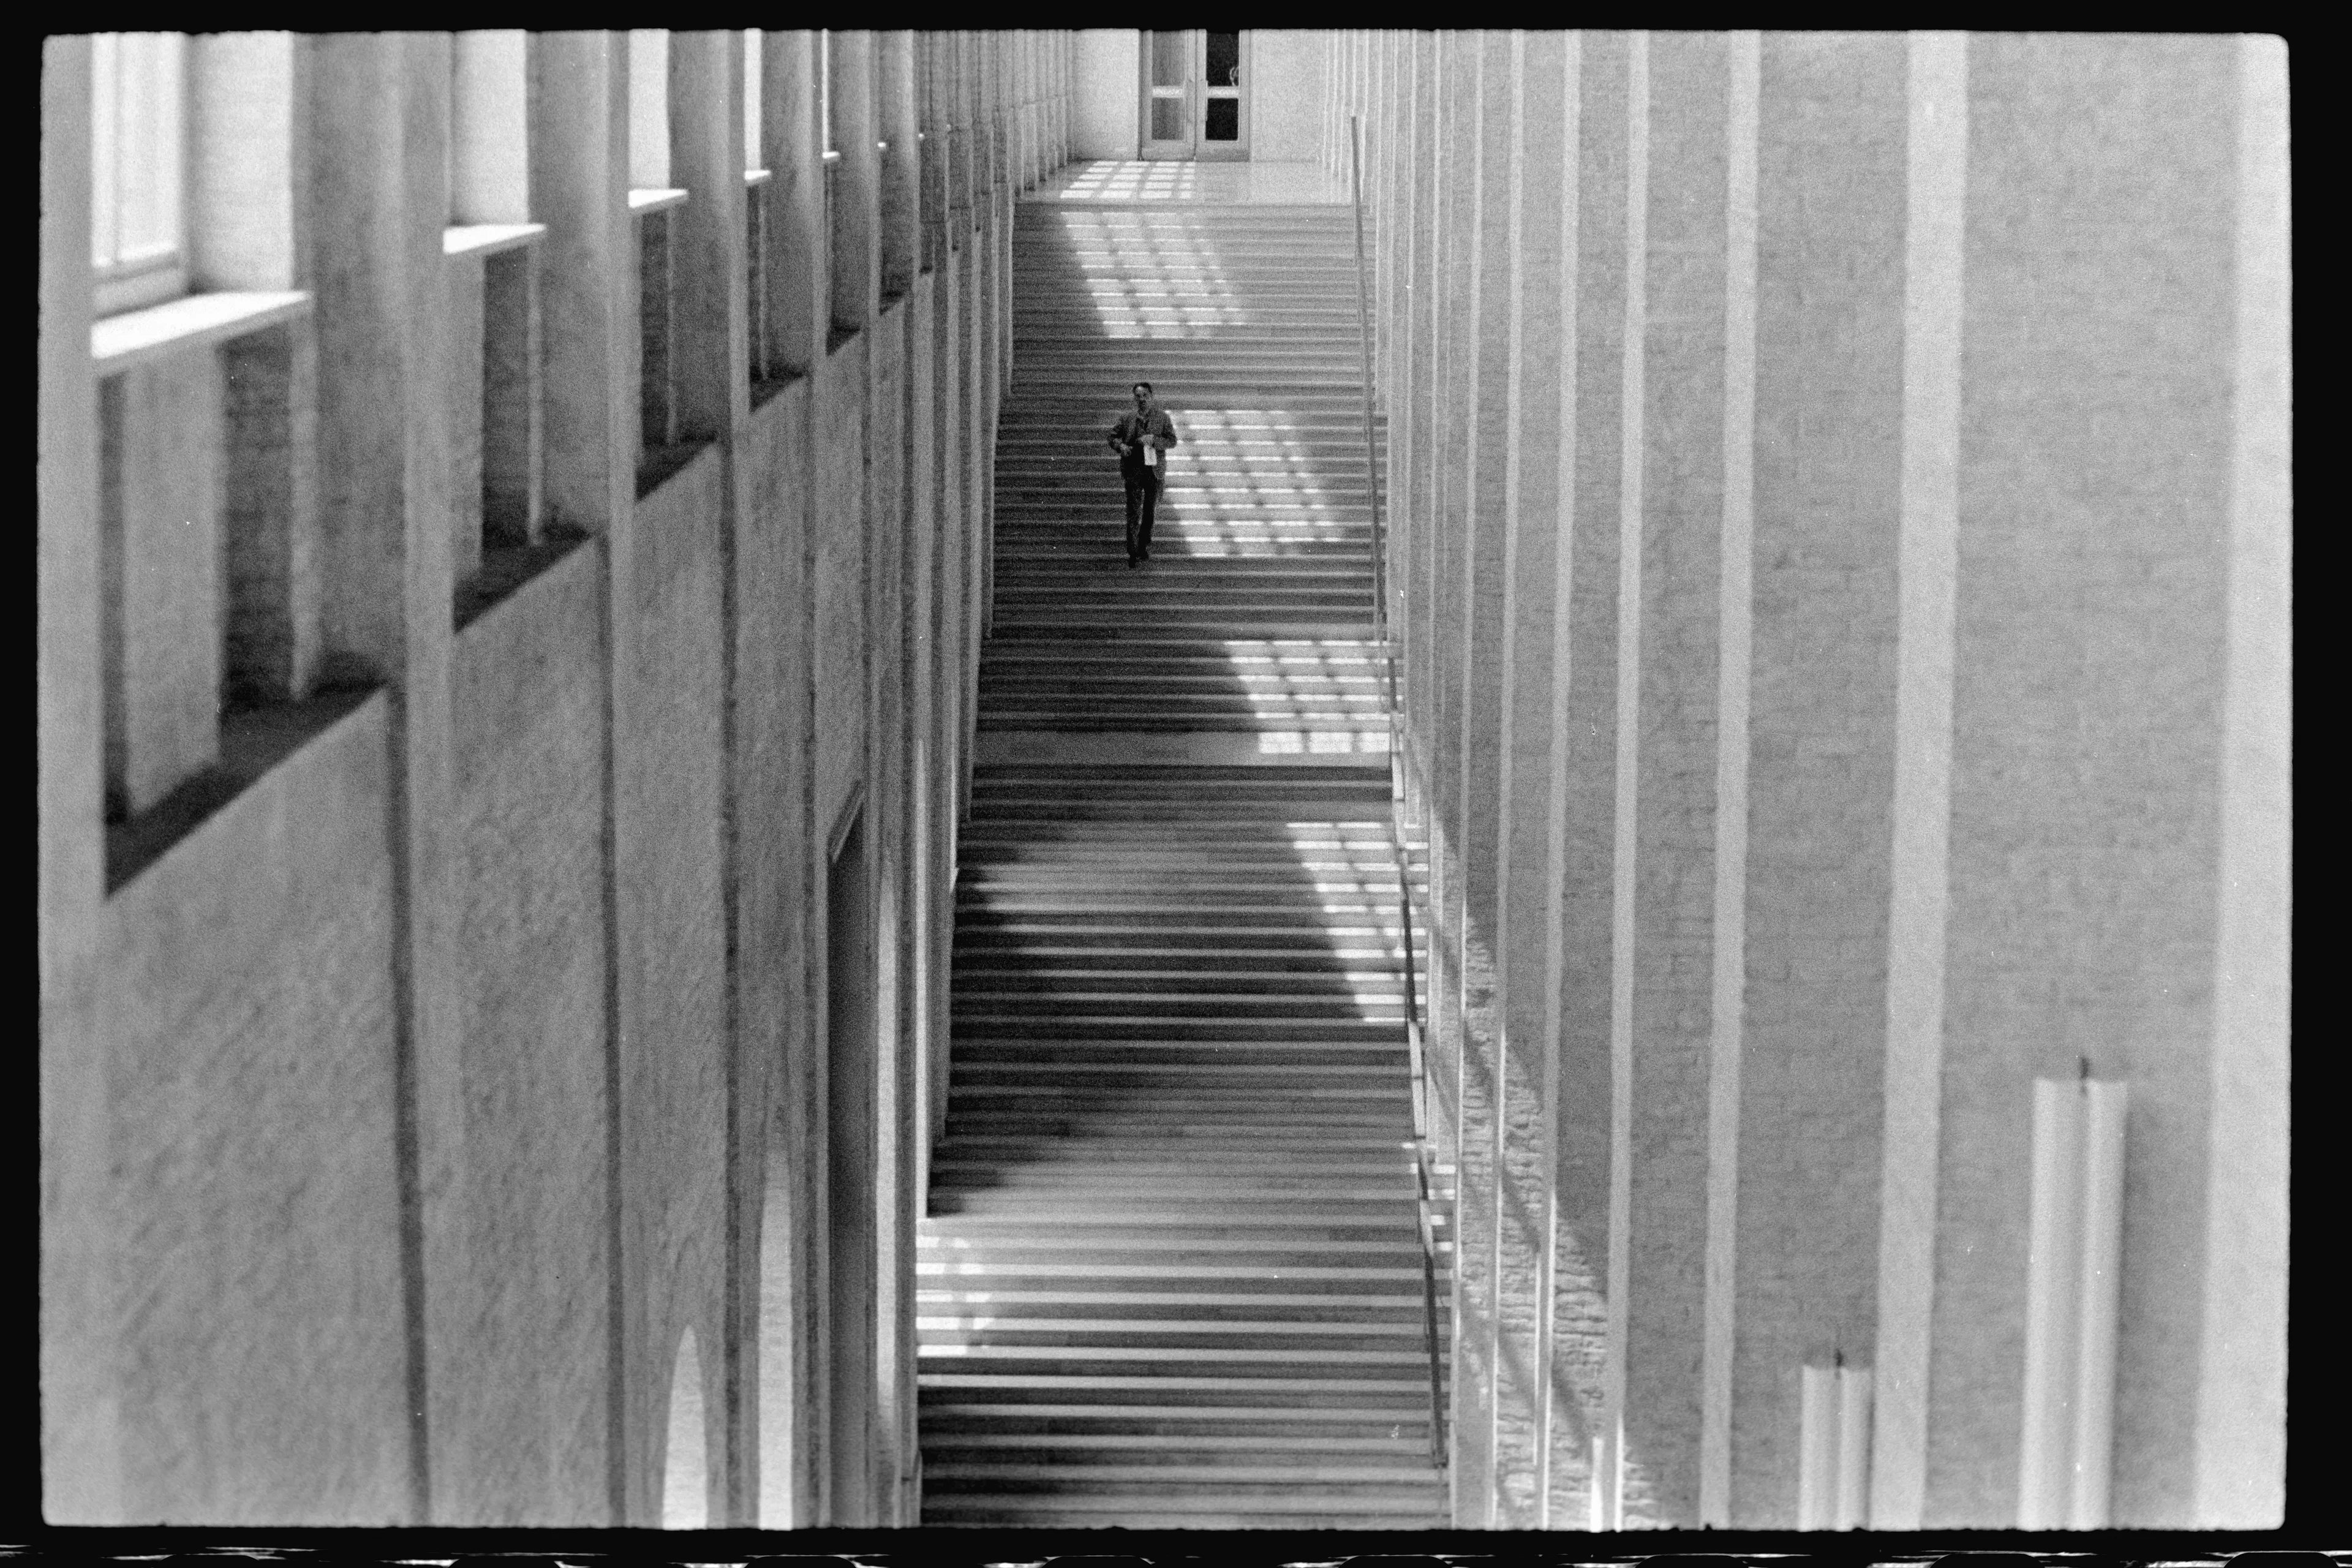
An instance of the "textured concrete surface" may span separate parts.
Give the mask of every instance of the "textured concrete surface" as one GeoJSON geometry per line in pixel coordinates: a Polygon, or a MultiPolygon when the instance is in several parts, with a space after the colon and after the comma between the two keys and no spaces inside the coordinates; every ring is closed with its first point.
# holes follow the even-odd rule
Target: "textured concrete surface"
{"type": "MultiPolygon", "coordinates": [[[[1458,1325],[1470,1338],[1458,1352],[1457,1404],[1468,1397],[1454,1444],[1455,1519],[1474,1528],[1494,1523],[1494,1447],[1506,1372],[1497,1363],[1498,1176],[1503,1052],[1498,973],[1499,784],[1506,601],[1504,570],[1508,537],[1509,347],[1514,332],[1510,277],[1516,103],[1511,34],[1493,29],[1479,32],[1474,59],[1475,100],[1465,132],[1472,173],[1470,246],[1456,288],[1465,292],[1461,446],[1460,595],[1456,756],[1457,826],[1450,839],[1458,858],[1458,893],[1452,881],[1438,919],[1458,941],[1457,995],[1461,1016],[1458,1119],[1460,1136],[1456,1299],[1458,1325]]],[[[1528,1388],[1522,1379],[1508,1389],[1523,1410],[1528,1388]]]]}
{"type": "Polygon", "coordinates": [[[1770,34],[1763,41],[1759,105],[1754,521],[1743,1049],[1740,1077],[1729,1487],[1732,1517],[1757,1529],[1794,1527],[1799,1368],[1840,1352],[1864,1363],[1874,1338],[1885,983],[1902,397],[1906,49],[1900,37],[1770,34]]]}
{"type": "MultiPolygon", "coordinates": [[[[545,35],[454,73],[462,126],[523,125],[534,209],[475,215],[549,226],[487,289],[480,257],[443,258],[454,162],[473,204],[499,194],[499,167],[450,153],[453,69],[446,34],[296,39],[289,92],[319,131],[252,173],[262,218],[289,181],[295,259],[317,253],[314,315],[230,349],[152,362],[135,437],[104,463],[88,357],[88,263],[46,268],[43,386],[43,595],[81,609],[43,620],[43,792],[80,801],[44,838],[44,963],[45,1219],[79,1233],[44,1253],[46,1386],[77,1412],[50,1428],[51,1518],[193,1523],[652,1523],[673,1480],[667,1435],[697,1401],[669,1383],[693,1334],[710,1519],[784,1525],[820,1520],[824,1271],[810,1240],[827,1135],[813,1055],[825,980],[807,916],[827,805],[864,791],[885,849],[874,858],[892,962],[864,981],[895,1000],[952,886],[936,823],[954,807],[966,731],[931,687],[969,694],[981,488],[966,479],[992,440],[998,305],[936,294],[998,287],[1004,272],[971,266],[1015,191],[989,178],[951,215],[944,180],[898,204],[901,260],[943,259],[892,312],[824,354],[824,272],[811,205],[778,202],[771,279],[748,276],[740,35],[674,36],[667,55],[670,169],[716,194],[666,214],[669,418],[690,438],[640,497],[640,280],[626,205],[628,73],[611,35],[545,35]],[[122,560],[173,597],[121,621],[140,647],[183,637],[168,671],[116,672],[126,699],[181,702],[196,743],[215,736],[223,658],[250,700],[298,696],[315,668],[386,687],[302,741],[105,899],[101,866],[100,475],[127,476],[140,531],[152,531],[150,473],[228,496],[227,585],[169,565],[223,510],[178,501],[170,535],[124,537],[122,560]],[[776,361],[819,375],[751,385],[753,289],[776,361]],[[542,482],[552,519],[543,548],[510,549],[534,507],[542,482]],[[887,617],[888,686],[868,689],[870,632],[887,617]],[[965,563],[951,600],[932,562],[965,563]],[[930,453],[957,461],[950,502],[930,453]]],[[[912,995],[882,1070],[895,1104],[892,1342],[905,1342],[924,1036],[912,995]]],[[[89,155],[86,94],[46,100],[48,188],[73,189],[89,155]]],[[[808,40],[774,37],[764,121],[789,140],[808,40]]],[[[910,1384],[877,1468],[898,1478],[881,1523],[913,1508],[910,1384]]],[[[1007,106],[949,77],[973,137],[1007,106]]],[[[888,123],[913,124],[914,71],[883,83],[888,123]]],[[[1032,157],[1062,161],[1040,73],[1032,157]]]]}
{"type": "Polygon", "coordinates": [[[1573,473],[1573,313],[1575,40],[1566,34],[1512,39],[1513,183],[1507,193],[1507,258],[1510,272],[1506,401],[1496,426],[1504,437],[1505,542],[1498,632],[1496,785],[1496,912],[1501,1058],[1497,1125],[1496,1483],[1497,1525],[1528,1529],[1540,1525],[1545,1461],[1548,1256],[1554,1194],[1553,1137],[1558,1034],[1545,1003],[1558,935],[1547,915],[1555,877],[1551,841],[1561,814],[1555,808],[1556,611],[1572,536],[1559,526],[1561,476],[1573,473]]]}
{"type": "Polygon", "coordinates": [[[1630,1208],[1625,1230],[1612,1242],[1626,1249],[1625,1461],[1646,1475],[1658,1522],[1697,1522],[1701,1340],[1708,1151],[1706,1112],[1711,1036],[1720,516],[1723,504],[1724,266],[1728,46],[1721,35],[1660,35],[1650,41],[1648,223],[1643,260],[1647,290],[1639,584],[1640,619],[1632,923],[1617,931],[1632,970],[1630,1110],[1622,1163],[1630,1208]]]}
{"type": "Polygon", "coordinates": [[[105,1376],[120,1425],[118,1518],[148,1523],[201,1518],[226,1523],[396,1522],[405,1510],[407,1338],[401,1310],[395,1000],[389,961],[394,931],[394,874],[379,815],[388,788],[386,703],[363,705],[240,795],[108,902],[101,941],[117,961],[82,1023],[108,1057],[115,1226],[105,1321],[114,1341],[105,1376]]]}
{"type": "Polygon", "coordinates": [[[515,1524],[561,1523],[600,1515],[605,1501],[608,1357],[607,1110],[604,1068],[605,931],[601,763],[606,719],[598,673],[600,560],[587,546],[520,590],[460,633],[455,651],[452,716],[463,1021],[469,1276],[446,1286],[461,1293],[468,1338],[502,1350],[456,1388],[457,1442],[442,1450],[442,1506],[451,1517],[515,1524]]]}
{"type": "Polygon", "coordinates": [[[1927,1523],[2000,1523],[2014,1516],[2030,1081],[2077,1068],[2131,1080],[2116,1429],[2116,1518],[2169,1526],[2189,1523],[2191,1394],[2201,1299],[2177,1287],[2203,1252],[2204,1172],[2217,861],[2227,471],[2208,459],[2229,440],[2230,321],[2236,81],[2231,40],[1972,37],[1953,750],[1950,961],[1927,1523]]]}
{"type": "Polygon", "coordinates": [[[1626,425],[1627,35],[1592,30],[1582,35],[1576,140],[1574,468],[1561,501],[1569,510],[1569,587],[1556,612],[1555,657],[1565,661],[1556,744],[1563,750],[1558,784],[1560,868],[1547,895],[1557,909],[1558,1117],[1552,1316],[1550,1521],[1558,1528],[1591,1520],[1593,1439],[1600,1435],[1607,1340],[1605,1282],[1609,1258],[1613,1075],[1611,1021],[1617,753],[1619,543],[1626,425]]]}

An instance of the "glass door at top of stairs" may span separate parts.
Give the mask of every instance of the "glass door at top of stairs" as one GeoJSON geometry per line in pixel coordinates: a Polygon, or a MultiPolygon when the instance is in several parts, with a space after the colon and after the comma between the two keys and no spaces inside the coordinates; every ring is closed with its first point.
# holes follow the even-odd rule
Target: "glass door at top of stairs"
{"type": "Polygon", "coordinates": [[[1145,159],[1193,160],[1245,160],[1248,156],[1247,85],[1252,75],[1246,31],[1170,30],[1141,33],[1142,101],[1139,153],[1145,159]]]}

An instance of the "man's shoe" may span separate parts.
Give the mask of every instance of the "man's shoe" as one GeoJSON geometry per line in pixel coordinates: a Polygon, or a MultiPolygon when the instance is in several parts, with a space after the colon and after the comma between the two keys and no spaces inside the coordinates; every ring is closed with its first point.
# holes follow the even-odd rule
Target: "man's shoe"
{"type": "Polygon", "coordinates": [[[1139,566],[1143,558],[1138,555],[1129,555],[1128,563],[1131,570],[1139,566]]]}

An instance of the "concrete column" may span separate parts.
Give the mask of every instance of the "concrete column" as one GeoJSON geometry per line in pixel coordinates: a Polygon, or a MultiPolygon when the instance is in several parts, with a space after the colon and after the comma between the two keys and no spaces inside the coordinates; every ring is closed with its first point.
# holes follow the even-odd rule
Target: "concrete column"
{"type": "Polygon", "coordinates": [[[832,144],[840,156],[835,173],[830,240],[831,273],[830,305],[832,331],[837,335],[860,331],[872,320],[877,306],[880,279],[880,187],[877,35],[868,30],[835,31],[830,37],[832,144]]]}
{"type": "MultiPolygon", "coordinates": [[[[1404,153],[1412,150],[1412,129],[1405,120],[1412,108],[1412,40],[1393,28],[1381,29],[1381,95],[1372,105],[1374,149],[1371,191],[1371,239],[1373,243],[1373,376],[1379,383],[1381,416],[1388,425],[1388,447],[1395,452],[1401,343],[1402,268],[1405,203],[1409,201],[1404,153]]],[[[1395,555],[1390,555],[1390,616],[1402,605],[1395,555]]],[[[1391,501],[1397,492],[1395,469],[1385,474],[1385,494],[1391,501]]]]}
{"type": "Polygon", "coordinates": [[[919,126],[921,134],[918,172],[920,237],[918,251],[919,268],[927,272],[941,266],[945,249],[944,238],[949,120],[944,58],[950,35],[922,31],[914,35],[919,126]]]}
{"type": "MultiPolygon", "coordinates": [[[[2130,1083],[2112,1509],[2117,1524],[2181,1528],[2197,1522],[2198,1407],[2206,1327],[2203,1261],[2224,1228],[2275,1238],[2277,1188],[2249,1215],[2208,1213],[2215,1160],[2277,1159],[2279,1147],[2215,1149],[2215,1084],[2233,1093],[2277,1070],[2275,1024],[2213,1057],[2216,973],[2222,892],[2226,764],[2234,541],[2255,542],[2250,591],[2275,594],[2284,516],[2269,500],[2259,524],[2233,514],[2236,476],[2274,483],[2277,447],[2242,469],[2248,442],[2276,442],[2277,300],[2242,318],[2240,257],[2257,266],[2248,288],[2276,289],[2275,255],[2241,239],[2241,158],[2274,181],[2277,143],[2242,154],[2242,43],[2227,37],[1979,35],[1968,40],[1968,144],[1963,237],[1948,876],[1923,1524],[2000,1527],[2015,1522],[2031,1082],[2082,1070],[2130,1083]],[[2240,361],[2214,342],[2219,322],[2246,331],[2252,426],[2233,424],[2240,361]]],[[[2241,1287],[2269,1320],[2251,1333],[2273,1333],[2277,1275],[2241,1287]]],[[[2274,184],[2257,210],[2277,224],[2274,184]]]]}
{"type": "Polygon", "coordinates": [[[448,444],[442,357],[449,68],[447,34],[330,35],[307,39],[317,103],[311,156],[336,177],[310,182],[317,256],[326,655],[331,670],[365,668],[393,689],[395,951],[408,1124],[401,1137],[423,1206],[406,1210],[423,1268],[410,1268],[411,1308],[423,1335],[425,1364],[410,1374],[421,1421],[412,1431],[412,1502],[421,1519],[465,1521],[480,1504],[467,1496],[465,1434],[475,1429],[462,1361],[473,1268],[463,1226],[464,1110],[451,970],[449,704],[453,588],[447,515],[448,444]],[[427,1447],[439,1461],[437,1477],[425,1474],[427,1447]]]}
{"type": "Polygon", "coordinates": [[[1514,37],[1510,212],[1506,416],[1496,426],[1503,448],[1501,595],[1496,640],[1499,728],[1495,790],[1496,881],[1494,941],[1497,990],[1495,1428],[1496,1526],[1522,1529],[1543,1526],[1549,1303],[1548,1259],[1557,1163],[1552,1131],[1559,1039],[1546,1004],[1558,934],[1547,914],[1558,897],[1559,781],[1567,739],[1557,732],[1561,675],[1554,621],[1575,564],[1569,488],[1577,461],[1574,389],[1578,366],[1573,262],[1578,218],[1575,152],[1580,35],[1544,31],[1514,37]]]}
{"type": "Polygon", "coordinates": [[[991,212],[995,239],[995,287],[992,292],[995,337],[996,372],[992,395],[992,415],[1010,388],[1015,349],[1010,310],[1002,308],[1013,272],[1013,206],[1020,192],[1015,33],[1004,31],[994,34],[992,138],[999,153],[993,163],[993,187],[991,212]]]}
{"type": "Polygon", "coordinates": [[[885,299],[907,295],[920,265],[921,247],[919,185],[921,145],[916,138],[919,124],[915,95],[915,34],[902,30],[877,34],[879,68],[878,102],[879,137],[889,144],[880,167],[881,294],[885,299]]]}
{"type": "MultiPolygon", "coordinates": [[[[1639,439],[1638,401],[1629,427],[1627,341],[1628,90],[1631,37],[1622,30],[1580,34],[1563,68],[1574,82],[1567,154],[1576,162],[1559,200],[1574,204],[1572,240],[1563,242],[1566,328],[1573,332],[1572,375],[1563,366],[1561,459],[1570,463],[1556,489],[1566,537],[1556,544],[1549,604],[1552,692],[1547,847],[1541,909],[1524,917],[1541,923],[1541,972],[1529,973],[1554,1078],[1546,1089],[1553,1210],[1543,1266],[1546,1314],[1540,1321],[1546,1527],[1585,1528],[1596,1519],[1609,1325],[1605,1282],[1610,1250],[1613,1068],[1611,1036],[1618,726],[1620,537],[1625,442],[1639,439]]],[[[1544,190],[1528,195],[1528,214],[1549,212],[1544,190]]],[[[1548,470],[1529,468],[1531,483],[1548,470]]]]}
{"type": "Polygon", "coordinates": [[[1428,452],[1433,425],[1437,215],[1435,128],[1437,38],[1433,33],[1417,32],[1412,37],[1411,150],[1406,176],[1408,204],[1400,222],[1410,230],[1398,242],[1407,253],[1405,265],[1406,318],[1401,336],[1397,432],[1391,465],[1402,479],[1391,491],[1403,583],[1403,654],[1401,675],[1405,715],[1403,761],[1416,813],[1426,773],[1429,679],[1424,668],[1433,614],[1428,452]]]}
{"type": "Polygon", "coordinates": [[[1497,1293],[1499,1021],[1496,1015],[1498,764],[1501,744],[1507,506],[1510,451],[1509,353],[1515,332],[1511,292],[1517,70],[1512,34],[1491,28],[1477,35],[1473,117],[1465,129],[1473,176],[1460,380],[1459,619],[1452,637],[1458,717],[1450,742],[1456,805],[1444,908],[1452,982],[1444,993],[1459,1009],[1457,1312],[1465,1338],[1457,1342],[1455,1398],[1475,1402],[1463,1410],[1454,1448],[1457,1524],[1476,1527],[1494,1522],[1493,1449],[1504,1374],[1494,1361],[1500,1302],[1497,1293]]]}
{"type": "Polygon", "coordinates": [[[772,173],[768,191],[771,262],[763,273],[768,298],[762,317],[768,334],[768,361],[785,375],[806,376],[823,351],[824,325],[829,310],[828,249],[822,233],[824,208],[823,132],[817,121],[815,39],[809,30],[764,32],[761,49],[762,102],[761,163],[772,173]]]}
{"type": "Polygon", "coordinates": [[[2191,1520],[2201,1528],[2272,1529],[2284,1519],[2286,1233],[2291,826],[2291,357],[2286,61],[2282,42],[2252,36],[2238,39],[2234,347],[2227,665],[2221,765],[2221,888],[2210,1060],[2205,1281],[2191,1520]]]}
{"type": "MultiPolygon", "coordinates": [[[[1896,577],[1903,438],[1906,45],[1894,35],[1773,34],[1761,39],[1754,174],[1753,388],[1752,543],[1743,563],[1726,531],[1727,668],[1737,638],[1728,616],[1753,612],[1746,736],[1727,717],[1720,735],[1746,773],[1719,801],[1727,875],[1735,813],[1746,834],[1740,963],[1718,977],[1717,1105],[1710,1209],[1710,1423],[1721,1514],[1744,1529],[1795,1526],[1801,1368],[1838,1355],[1868,1365],[1874,1323],[1888,865],[1896,678],[1896,577]],[[1745,605],[1733,603],[1742,563],[1754,574],[1745,605]]],[[[1729,965],[1734,940],[1718,908],[1718,954],[1729,965]]]]}
{"type": "MultiPolygon", "coordinates": [[[[1461,931],[1459,742],[1462,711],[1465,540],[1468,498],[1466,464],[1475,327],[1471,285],[1475,221],[1478,45],[1475,33],[1465,31],[1438,36],[1434,180],[1436,219],[1429,505],[1433,636],[1424,646],[1427,689],[1425,738],[1433,920],[1441,934],[1461,931]]],[[[1461,1022],[1457,952],[1434,935],[1429,948],[1430,1063],[1441,1149],[1448,1162],[1460,1159],[1461,1022]]],[[[1456,1391],[1455,1399],[1475,1398],[1475,1391],[1456,1391]]],[[[1456,1290],[1456,1329],[1463,1328],[1456,1290]]]]}
{"type": "Polygon", "coordinates": [[[1917,1529],[1923,1513],[1930,1314],[1932,1310],[1949,844],[1963,226],[1968,130],[1967,37],[1957,33],[1914,33],[1906,42],[1906,147],[1901,489],[1897,565],[1896,684],[1890,805],[1886,1026],[1870,1513],[1874,1527],[1917,1529]]]}
{"type": "Polygon", "coordinates": [[[1627,387],[1628,420],[1640,409],[1640,437],[1630,437],[1621,541],[1619,767],[1612,946],[1612,1176],[1610,1433],[1623,1433],[1610,1522],[1697,1523],[1700,1505],[1701,1373],[1715,921],[1720,558],[1724,516],[1726,194],[1730,41],[1721,34],[1635,36],[1628,108],[1640,193],[1629,199],[1628,372],[1639,342],[1638,380],[1627,387]]]}
{"type": "Polygon", "coordinates": [[[113,1215],[107,1197],[113,1155],[108,1123],[109,1062],[92,1024],[93,956],[101,944],[104,864],[98,405],[91,354],[91,58],[88,36],[52,36],[42,42],[37,440],[37,753],[42,1195],[40,1320],[43,1506],[50,1523],[113,1523],[123,1517],[113,1215]]]}
{"type": "Polygon", "coordinates": [[[1748,965],[1746,928],[1750,818],[1750,714],[1753,700],[1757,300],[1757,169],[1759,38],[1752,30],[1729,34],[1725,123],[1724,275],[1720,511],[1717,595],[1715,803],[1707,1129],[1708,1151],[1700,1500],[1701,1523],[1717,1528],[1731,1522],[1730,1436],[1738,1249],[1738,1155],[1746,1018],[1742,997],[1748,965]]]}
{"type": "Polygon", "coordinates": [[[621,1156],[619,1086],[625,1033],[638,1011],[634,967],[618,960],[627,940],[617,867],[614,734],[626,731],[630,683],[615,677],[636,658],[632,548],[637,411],[630,371],[640,348],[633,310],[634,244],[626,202],[629,174],[627,66],[624,36],[605,33],[550,33],[531,37],[530,153],[534,214],[550,230],[539,248],[547,361],[545,420],[551,520],[596,534],[604,567],[604,911],[606,928],[604,1111],[608,1143],[606,1300],[592,1306],[604,1317],[608,1346],[606,1431],[602,1436],[609,1518],[616,1524],[627,1518],[626,1373],[620,1216],[628,1175],[621,1156]]]}
{"type": "Polygon", "coordinates": [[[747,621],[740,601],[749,501],[745,456],[750,442],[746,152],[744,44],[740,30],[673,33],[668,54],[671,174],[694,195],[674,216],[679,423],[683,437],[718,443],[719,479],[718,556],[723,635],[720,645],[720,759],[726,773],[719,798],[723,941],[726,957],[724,1027],[727,1142],[722,1156],[729,1214],[723,1281],[681,1281],[681,1293],[701,1346],[709,1425],[709,1520],[754,1526],[759,1492],[756,1363],[746,1349],[758,1342],[758,1251],[744,1245],[755,1234],[764,1182],[766,1065],[782,1050],[781,1007],[748,1010],[749,968],[766,965],[765,947],[746,951],[745,931],[764,931],[763,887],[747,876],[746,823],[768,824],[762,809],[769,781],[757,767],[746,722],[771,688],[746,680],[744,671],[766,672],[769,662],[756,641],[767,628],[747,621]],[[723,1318],[712,1321],[693,1309],[720,1284],[723,1318]]]}

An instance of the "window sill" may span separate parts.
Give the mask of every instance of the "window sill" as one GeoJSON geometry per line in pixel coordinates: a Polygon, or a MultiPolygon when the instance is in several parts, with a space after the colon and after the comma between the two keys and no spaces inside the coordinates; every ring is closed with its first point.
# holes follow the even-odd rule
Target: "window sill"
{"type": "Polygon", "coordinates": [[[544,224],[529,223],[523,224],[486,224],[450,226],[445,228],[442,247],[445,258],[489,255],[534,244],[548,232],[544,224]]]}
{"type": "Polygon", "coordinates": [[[681,205],[688,200],[689,193],[683,189],[641,187],[630,189],[628,199],[631,216],[641,217],[649,214],[681,205]]]}
{"type": "Polygon", "coordinates": [[[313,296],[302,291],[271,292],[224,291],[189,295],[160,305],[100,319],[91,328],[91,350],[97,374],[102,377],[121,373],[136,365],[268,329],[310,312],[313,296]]]}

